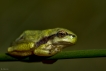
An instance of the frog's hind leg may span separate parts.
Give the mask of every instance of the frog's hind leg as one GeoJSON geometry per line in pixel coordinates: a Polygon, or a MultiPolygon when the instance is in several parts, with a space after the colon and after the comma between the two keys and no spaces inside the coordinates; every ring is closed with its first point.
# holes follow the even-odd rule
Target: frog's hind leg
{"type": "Polygon", "coordinates": [[[32,43],[21,43],[23,44],[19,44],[16,46],[12,46],[8,48],[8,54],[9,54],[13,56],[27,56],[32,55],[32,53],[34,49],[34,44],[32,43]]]}

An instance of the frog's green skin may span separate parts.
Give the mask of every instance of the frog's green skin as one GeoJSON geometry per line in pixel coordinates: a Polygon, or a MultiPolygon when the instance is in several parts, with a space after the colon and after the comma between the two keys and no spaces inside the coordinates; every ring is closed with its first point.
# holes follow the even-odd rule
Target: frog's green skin
{"type": "Polygon", "coordinates": [[[77,36],[72,32],[66,29],[60,28],[53,28],[55,29],[40,30],[42,31],[38,30],[28,30],[22,33],[22,35],[18,36],[20,37],[16,39],[8,49],[8,53],[11,55],[16,56],[28,56],[34,54],[34,55],[43,56],[51,56],[61,51],[62,49],[63,48],[70,45],[70,46],[74,44],[75,44],[76,40],[77,40],[77,36]]]}

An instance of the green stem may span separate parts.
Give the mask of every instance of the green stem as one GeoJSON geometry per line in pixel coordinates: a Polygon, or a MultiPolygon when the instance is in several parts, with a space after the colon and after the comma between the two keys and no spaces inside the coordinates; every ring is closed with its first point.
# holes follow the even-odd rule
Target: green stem
{"type": "MultiPolygon", "coordinates": [[[[45,57],[47,58],[43,57],[43,58],[47,60],[50,59],[50,60],[53,59],[69,59],[82,58],[88,58],[101,57],[106,57],[106,49],[97,49],[93,50],[83,50],[69,51],[63,51],[55,55],[50,57],[45,57]]],[[[30,61],[31,60],[29,56],[21,59],[7,55],[8,54],[0,54],[0,61],[22,61],[20,60],[25,61],[30,61]]],[[[38,61],[40,60],[38,59],[42,60],[40,59],[44,60],[42,58],[37,56],[38,57],[34,56],[36,57],[31,59],[34,59],[31,61],[35,61],[33,60],[38,61]]]]}

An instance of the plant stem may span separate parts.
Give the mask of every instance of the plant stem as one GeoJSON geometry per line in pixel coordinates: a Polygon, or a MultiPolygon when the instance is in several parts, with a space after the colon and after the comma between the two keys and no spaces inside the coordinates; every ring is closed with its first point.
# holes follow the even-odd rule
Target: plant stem
{"type": "Polygon", "coordinates": [[[106,49],[97,49],[93,50],[82,50],[68,51],[63,51],[53,56],[49,57],[43,57],[43,58],[38,56],[34,56],[36,57],[31,59],[30,56],[20,59],[20,57],[17,58],[15,57],[10,56],[4,53],[3,55],[1,52],[0,57],[0,61],[22,61],[20,60],[25,61],[32,61],[30,60],[34,61],[35,59],[35,62],[41,60],[46,59],[44,60],[48,60],[49,58],[49,60],[58,59],[69,59],[82,58],[89,58],[102,57],[106,57],[106,49]]]}

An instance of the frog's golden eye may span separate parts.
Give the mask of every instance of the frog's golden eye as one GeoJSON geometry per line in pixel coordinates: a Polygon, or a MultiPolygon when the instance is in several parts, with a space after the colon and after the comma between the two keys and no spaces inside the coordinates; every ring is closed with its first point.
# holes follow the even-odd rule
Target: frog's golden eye
{"type": "Polygon", "coordinates": [[[63,36],[68,35],[67,32],[63,31],[59,31],[56,35],[59,37],[65,37],[63,36]]]}

